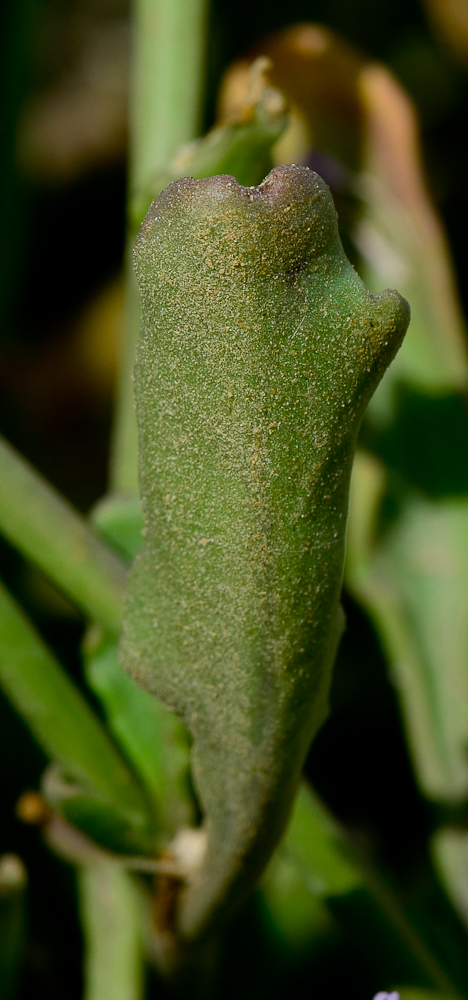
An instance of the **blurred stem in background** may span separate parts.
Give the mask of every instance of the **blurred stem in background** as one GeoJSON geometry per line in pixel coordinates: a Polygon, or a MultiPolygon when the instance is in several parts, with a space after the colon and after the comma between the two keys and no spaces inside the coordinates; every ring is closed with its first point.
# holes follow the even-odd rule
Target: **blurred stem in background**
{"type": "MultiPolygon", "coordinates": [[[[202,110],[208,0],[135,0],[133,21],[133,67],[131,83],[130,120],[130,156],[129,201],[150,186],[153,176],[163,169],[179,147],[193,140],[198,134],[202,110]]],[[[122,346],[110,478],[110,491],[126,497],[138,496],[138,440],[133,398],[133,367],[139,328],[139,296],[133,272],[132,255],[135,232],[129,227],[126,267],[126,300],[124,338],[122,346]]]]}
{"type": "Polygon", "coordinates": [[[155,173],[163,168],[179,147],[198,136],[202,113],[208,0],[135,0],[133,14],[133,73],[131,89],[130,154],[130,192],[143,190],[155,173]]]}
{"type": "Polygon", "coordinates": [[[84,972],[86,987],[85,1000],[139,1000],[143,992],[144,980],[142,930],[142,913],[138,891],[130,875],[116,862],[97,862],[82,866],[79,870],[78,881],[80,904],[80,913],[85,935],[85,957],[84,972]]]}

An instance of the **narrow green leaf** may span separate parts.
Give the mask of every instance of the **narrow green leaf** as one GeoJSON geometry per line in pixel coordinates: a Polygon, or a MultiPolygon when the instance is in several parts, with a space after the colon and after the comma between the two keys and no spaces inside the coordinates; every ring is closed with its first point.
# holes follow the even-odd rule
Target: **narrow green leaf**
{"type": "Polygon", "coordinates": [[[0,438],[0,532],[23,554],[37,564],[64,593],[87,615],[112,634],[118,635],[120,631],[122,599],[126,573],[125,565],[98,538],[71,505],[63,498],[6,442],[0,438]]]}
{"type": "Polygon", "coordinates": [[[89,685],[100,699],[105,709],[108,726],[145,786],[152,800],[163,842],[171,839],[181,827],[192,825],[194,818],[194,807],[189,785],[189,760],[190,742],[189,735],[180,718],[168,710],[152,695],[142,690],[124,673],[118,662],[117,646],[104,637],[90,635],[85,644],[86,674],[89,685]]]}
{"type": "Polygon", "coordinates": [[[141,549],[142,542],[142,532],[144,525],[139,497],[131,498],[125,498],[110,494],[100,500],[91,513],[91,522],[103,540],[130,564],[141,549]]]}
{"type": "Polygon", "coordinates": [[[363,884],[364,877],[338,825],[308,785],[304,781],[300,786],[282,847],[285,854],[294,861],[302,875],[305,884],[321,899],[336,895],[344,895],[363,884]]]}
{"type": "MultiPolygon", "coordinates": [[[[47,755],[60,765],[66,778],[79,786],[83,813],[87,812],[92,825],[94,812],[100,815],[100,823],[106,815],[108,825],[118,828],[122,850],[152,851],[154,844],[152,821],[141,790],[107,735],[101,724],[35,631],[32,625],[4,587],[0,583],[0,685],[47,755]]],[[[65,794],[63,808],[67,813],[67,798],[65,794]]],[[[74,805],[71,795],[71,810],[74,805]]]]}
{"type": "Polygon", "coordinates": [[[363,885],[363,875],[344,847],[342,834],[308,786],[303,782],[298,793],[285,836],[269,863],[260,883],[260,890],[267,909],[269,919],[280,938],[295,951],[306,950],[318,938],[333,926],[333,919],[325,903],[330,895],[344,895],[363,885]]]}
{"type": "Polygon", "coordinates": [[[465,624],[468,593],[468,501],[464,497],[432,501],[406,490],[399,515],[380,538],[376,535],[385,479],[382,467],[372,456],[360,454],[353,470],[347,564],[347,581],[354,594],[365,604],[383,639],[402,706],[409,744],[414,757],[417,776],[426,796],[448,802],[462,801],[468,792],[468,763],[466,752],[468,733],[468,632],[465,624]],[[368,525],[368,538],[364,537],[362,527],[368,525]]]}
{"type": "Polygon", "coordinates": [[[431,844],[432,854],[443,885],[457,912],[464,924],[468,929],[468,831],[462,827],[458,828],[445,826],[436,831],[431,844]]]}
{"type": "MultiPolygon", "coordinates": [[[[92,629],[85,642],[86,672],[88,683],[103,705],[109,727],[126,756],[130,760],[151,796],[158,819],[158,830],[163,844],[173,837],[179,828],[192,825],[194,812],[193,794],[189,781],[189,754],[191,742],[189,733],[179,717],[170,712],[152,695],[144,691],[123,672],[119,664],[116,644],[92,629]]],[[[103,499],[92,512],[92,520],[102,537],[131,563],[142,546],[143,517],[139,500],[123,499],[112,495],[103,499]]]]}

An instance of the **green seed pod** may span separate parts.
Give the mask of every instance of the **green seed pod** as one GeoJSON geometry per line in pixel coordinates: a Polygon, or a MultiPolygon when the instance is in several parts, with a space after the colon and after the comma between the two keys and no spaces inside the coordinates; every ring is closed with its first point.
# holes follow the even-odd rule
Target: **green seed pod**
{"type": "Polygon", "coordinates": [[[349,481],[358,428],[367,402],[401,342],[409,320],[408,304],[394,291],[371,296],[343,253],[331,194],[321,178],[306,168],[287,166],[274,169],[258,188],[243,188],[229,175],[171,183],[150,208],[135,245],[135,265],[142,298],[143,319],[135,375],[140,441],[141,492],[145,523],[145,543],[131,570],[121,651],[122,666],[134,679],[182,716],[193,737],[192,770],[209,837],[203,863],[180,895],[179,933],[193,939],[241,900],[260,873],[284,829],[309,743],[325,716],[331,667],[342,626],[339,599],[342,580],[349,481]]]}

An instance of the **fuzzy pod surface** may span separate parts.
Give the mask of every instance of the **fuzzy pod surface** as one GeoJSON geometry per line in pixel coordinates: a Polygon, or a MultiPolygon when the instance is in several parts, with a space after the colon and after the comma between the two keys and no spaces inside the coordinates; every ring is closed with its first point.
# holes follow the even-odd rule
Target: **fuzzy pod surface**
{"type": "Polygon", "coordinates": [[[334,203],[325,182],[311,170],[293,165],[275,168],[258,188],[244,188],[228,175],[172,183],[151,206],[136,240],[135,265],[142,301],[142,328],[134,373],[140,444],[140,485],[145,524],[143,547],[130,573],[121,649],[121,665],[135,680],[182,716],[193,737],[192,770],[209,840],[202,865],[180,895],[178,915],[179,933],[192,940],[241,901],[260,873],[283,832],[310,741],[325,717],[331,668],[342,626],[339,598],[342,581],[349,483],[357,433],[367,402],[402,341],[409,319],[409,305],[393,290],[371,296],[345,256],[339,237],[334,203]]]}

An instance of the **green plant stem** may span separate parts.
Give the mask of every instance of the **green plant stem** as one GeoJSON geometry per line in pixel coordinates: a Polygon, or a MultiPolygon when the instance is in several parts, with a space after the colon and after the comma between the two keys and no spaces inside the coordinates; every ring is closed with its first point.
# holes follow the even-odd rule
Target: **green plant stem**
{"type": "Polygon", "coordinates": [[[119,754],[108,738],[102,725],[40,638],[27,618],[5,588],[0,583],[0,684],[11,702],[28,725],[38,742],[50,758],[60,764],[68,776],[116,807],[120,813],[126,812],[131,823],[142,830],[149,824],[142,794],[119,754]]]}
{"type": "Polygon", "coordinates": [[[100,862],[83,866],[79,871],[78,879],[81,915],[85,940],[85,1000],[140,1000],[143,994],[143,969],[142,922],[137,888],[129,874],[118,864],[111,862],[100,862]]]}
{"type": "Polygon", "coordinates": [[[191,140],[197,135],[200,119],[207,8],[207,0],[136,0],[134,11],[134,62],[131,116],[131,140],[130,163],[132,188],[141,189],[155,171],[163,167],[179,146],[191,140]]]}
{"type": "Polygon", "coordinates": [[[110,633],[116,635],[120,632],[122,599],[126,573],[125,565],[98,538],[69,503],[65,500],[4,440],[0,438],[0,530],[10,543],[36,564],[87,616],[91,617],[110,633]]]}
{"type": "MultiPolygon", "coordinates": [[[[130,198],[147,188],[154,174],[161,170],[179,147],[195,138],[199,128],[203,82],[203,69],[208,0],[136,0],[134,11],[134,44],[130,131],[131,138],[130,161],[130,198]]],[[[139,296],[132,268],[131,254],[135,232],[129,231],[126,261],[127,280],[125,329],[122,347],[110,475],[110,491],[131,497],[138,494],[138,474],[137,465],[138,443],[132,380],[136,342],[139,330],[139,296]]]]}

